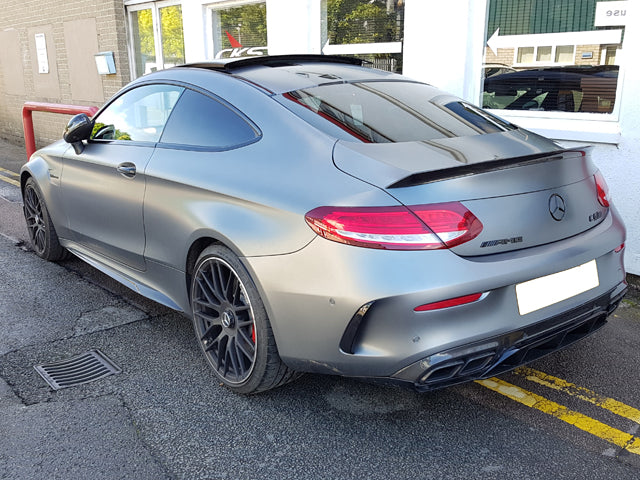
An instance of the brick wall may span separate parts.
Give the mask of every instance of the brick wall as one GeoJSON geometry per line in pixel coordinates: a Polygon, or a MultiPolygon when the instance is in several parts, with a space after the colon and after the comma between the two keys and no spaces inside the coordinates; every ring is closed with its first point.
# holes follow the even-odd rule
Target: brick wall
{"type": "Polygon", "coordinates": [[[497,54],[494,54],[492,50],[488,48],[485,48],[485,63],[497,63],[510,66],[514,63],[514,58],[515,48],[497,48],[497,54]]]}
{"type": "MultiPolygon", "coordinates": [[[[0,53],[0,137],[16,144],[24,144],[21,112],[24,101],[35,101],[70,104],[91,105],[100,105],[115,93],[130,80],[130,75],[125,26],[125,8],[121,0],[8,0],[4,0],[0,17],[0,43],[5,51],[0,53]],[[69,37],[69,28],[79,20],[88,20],[97,38],[86,38],[88,44],[97,45],[98,51],[113,51],[117,73],[112,75],[100,75],[87,69],[92,85],[79,85],[77,77],[73,86],[69,57],[78,59],[78,53],[67,51],[65,28],[69,37]],[[46,33],[49,74],[38,73],[34,33],[46,33]],[[89,87],[93,89],[92,101],[86,98],[73,98],[79,87],[89,87]]],[[[37,146],[41,147],[61,137],[61,133],[68,120],[69,116],[34,112],[34,124],[37,146]]],[[[92,54],[83,55],[82,62],[93,62],[92,54]]]]}
{"type": "Polygon", "coordinates": [[[576,48],[575,57],[575,61],[576,65],[600,65],[601,51],[601,45],[578,45],[576,48]],[[583,58],[583,54],[591,54],[591,58],[583,58]]]}

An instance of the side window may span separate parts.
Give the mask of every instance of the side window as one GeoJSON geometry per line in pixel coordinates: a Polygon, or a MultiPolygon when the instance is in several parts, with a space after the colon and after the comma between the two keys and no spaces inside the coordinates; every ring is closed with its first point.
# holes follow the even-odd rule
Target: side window
{"type": "Polygon", "coordinates": [[[191,90],[186,90],[178,102],[161,138],[162,143],[176,144],[216,149],[223,149],[235,147],[252,141],[259,136],[258,132],[237,113],[222,103],[204,95],[191,90]]]}
{"type": "Polygon", "coordinates": [[[91,139],[98,140],[125,140],[149,142],[157,142],[160,138],[165,125],[173,108],[184,89],[184,88],[172,85],[145,85],[124,93],[99,114],[95,121],[91,139]]]}

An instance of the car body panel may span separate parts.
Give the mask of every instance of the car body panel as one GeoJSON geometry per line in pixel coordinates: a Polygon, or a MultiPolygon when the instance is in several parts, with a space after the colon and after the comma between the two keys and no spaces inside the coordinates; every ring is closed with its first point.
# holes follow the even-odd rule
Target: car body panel
{"type": "MultiPolygon", "coordinates": [[[[388,82],[409,81],[400,76],[327,61],[297,59],[279,65],[245,65],[220,72],[191,66],[164,70],[137,79],[115,96],[141,85],[167,83],[204,94],[224,104],[250,123],[257,136],[244,144],[212,148],[158,143],[138,144],[124,140],[88,140],[73,148],[61,141],[37,151],[22,169],[22,182],[32,175],[41,189],[62,245],[87,262],[143,295],[190,316],[190,283],[195,261],[206,246],[216,242],[228,247],[246,268],[262,299],[274,333],[279,354],[287,365],[297,370],[401,381],[423,390],[424,363],[488,342],[503,345],[497,355],[510,355],[523,338],[582,322],[562,315],[585,308],[593,310],[600,326],[617,304],[625,288],[623,263],[625,228],[614,206],[600,207],[594,177],[597,171],[586,149],[565,150],[551,141],[496,119],[486,118],[501,133],[485,133],[471,124],[461,126],[464,136],[451,135],[422,142],[368,144],[359,142],[331,122],[282,95],[300,88],[370,79],[388,82]],[[400,207],[456,201],[474,213],[485,227],[475,239],[449,249],[402,251],[356,247],[319,237],[305,221],[305,214],[319,207],[400,207]],[[597,268],[598,286],[524,315],[519,314],[516,285],[594,261],[597,268]],[[418,306],[477,293],[480,298],[464,305],[421,312],[413,311],[418,306]],[[553,220],[549,201],[556,194],[566,201],[565,218],[553,220]],[[123,163],[136,165],[136,175],[128,179],[116,169],[123,163]],[[522,242],[500,241],[521,236],[522,242]]],[[[457,99],[426,86],[445,105],[457,99]]],[[[496,358],[475,375],[485,374],[502,361],[496,358]]]]}
{"type": "Polygon", "coordinates": [[[511,252],[467,258],[460,257],[447,250],[431,251],[385,251],[360,248],[317,239],[301,251],[280,258],[262,257],[247,259],[255,278],[260,279],[265,302],[271,312],[280,354],[287,363],[300,370],[359,376],[389,376],[413,362],[438,352],[537,323],[571,308],[612,289],[624,280],[623,255],[607,247],[624,242],[625,230],[617,215],[611,214],[599,225],[581,235],[547,245],[511,252]],[[523,316],[518,313],[514,284],[565,270],[597,259],[600,284],[596,289],[523,316]],[[339,345],[350,319],[363,305],[373,301],[381,305],[366,322],[353,354],[342,352],[339,345]],[[478,292],[489,293],[481,301],[432,312],[413,312],[416,306],[478,292]]]}
{"type": "MultiPolygon", "coordinates": [[[[522,129],[504,132],[451,138],[444,138],[423,142],[389,143],[373,144],[339,141],[334,152],[334,160],[338,168],[348,173],[378,186],[387,187],[413,174],[434,172],[447,169],[486,163],[492,161],[518,158],[548,153],[549,157],[562,150],[558,145],[545,138],[522,129]],[[372,166],[372,160],[378,163],[372,166]]],[[[519,182],[511,187],[511,193],[515,193],[521,186],[519,182]]]]}
{"type": "MultiPolygon", "coordinates": [[[[293,147],[281,149],[283,157],[278,168],[287,171],[289,175],[267,181],[273,174],[274,167],[262,153],[270,146],[275,150],[283,139],[266,134],[260,142],[241,149],[224,152],[175,151],[170,149],[156,149],[147,169],[147,190],[144,211],[148,239],[145,256],[155,261],[163,261],[175,268],[184,268],[186,257],[183,251],[175,250],[174,245],[192,244],[198,237],[210,236],[232,246],[238,256],[282,255],[298,250],[310,242],[316,235],[300,218],[320,201],[329,202],[339,200],[353,204],[389,204],[395,201],[380,189],[373,189],[364,182],[341,174],[328,162],[314,164],[313,159],[307,157],[307,149],[296,151],[293,147]],[[165,223],[174,210],[182,213],[171,221],[177,228],[167,231],[165,223]],[[182,169],[177,173],[173,167],[176,155],[180,158],[182,169]],[[307,183],[292,180],[306,177],[311,176],[316,181],[307,183]],[[327,184],[334,185],[330,193],[323,188],[327,184]],[[301,165],[305,165],[305,172],[299,171],[301,165]]],[[[310,139],[307,145],[330,156],[331,143],[310,139]]]]}
{"type": "Polygon", "coordinates": [[[143,202],[145,191],[145,180],[144,169],[154,150],[154,145],[93,142],[89,142],[80,156],[71,149],[67,150],[64,159],[64,169],[61,180],[62,186],[61,204],[69,219],[69,226],[74,240],[97,252],[138,270],[146,269],[144,258],[145,237],[143,215],[143,202]],[[117,172],[118,166],[126,163],[136,168],[136,173],[131,179],[117,172]]]}
{"type": "Polygon", "coordinates": [[[57,233],[62,236],[70,236],[68,229],[68,217],[61,205],[60,179],[64,165],[62,158],[65,152],[72,147],[64,141],[60,140],[34,153],[27,164],[28,166],[23,167],[21,174],[22,184],[26,180],[25,175],[29,175],[36,179],[39,188],[45,197],[51,199],[47,204],[47,208],[52,219],[56,227],[57,233]]]}

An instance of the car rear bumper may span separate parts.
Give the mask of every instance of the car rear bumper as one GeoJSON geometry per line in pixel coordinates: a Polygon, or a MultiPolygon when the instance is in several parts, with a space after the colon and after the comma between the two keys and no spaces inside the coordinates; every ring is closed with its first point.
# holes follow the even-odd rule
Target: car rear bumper
{"type": "Polygon", "coordinates": [[[623,282],[606,294],[568,311],[530,326],[479,342],[469,344],[428,356],[392,375],[390,379],[424,392],[468,381],[485,378],[500,374],[564,348],[593,333],[605,325],[608,317],[618,306],[627,291],[627,284],[623,282]]]}
{"type": "Polygon", "coordinates": [[[579,235],[550,244],[516,251],[477,257],[461,257],[448,250],[418,251],[385,251],[349,246],[318,238],[296,253],[275,257],[252,257],[243,259],[253,278],[261,280],[258,286],[270,317],[281,358],[292,368],[301,371],[380,379],[412,384],[421,391],[498,373],[565,346],[600,327],[620,300],[626,287],[624,283],[623,251],[615,251],[625,240],[624,226],[613,207],[606,219],[597,226],[579,235]],[[597,263],[598,285],[584,292],[524,315],[519,314],[515,285],[575,267],[593,260],[597,263]],[[482,292],[482,297],[475,302],[433,311],[415,312],[415,306],[482,292]]]}

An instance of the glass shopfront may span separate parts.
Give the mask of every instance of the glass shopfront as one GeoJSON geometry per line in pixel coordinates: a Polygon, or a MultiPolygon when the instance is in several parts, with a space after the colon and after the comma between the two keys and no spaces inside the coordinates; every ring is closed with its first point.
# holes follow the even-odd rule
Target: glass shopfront
{"type": "Polygon", "coordinates": [[[617,50],[623,45],[624,25],[603,25],[597,10],[605,8],[603,16],[607,16],[607,2],[592,0],[489,0],[486,44],[483,71],[484,84],[482,98],[482,106],[493,109],[507,110],[612,114],[615,108],[619,71],[617,50]]]}
{"type": "Polygon", "coordinates": [[[237,2],[230,4],[226,2],[221,5],[210,5],[207,10],[210,35],[210,49],[213,53],[213,58],[232,58],[248,56],[266,55],[268,51],[267,46],[267,37],[266,2],[237,2]]]}

